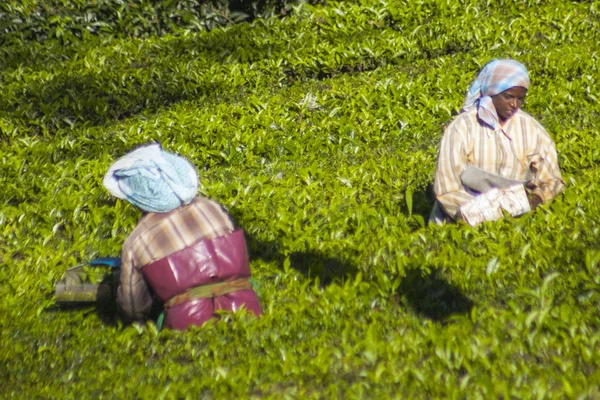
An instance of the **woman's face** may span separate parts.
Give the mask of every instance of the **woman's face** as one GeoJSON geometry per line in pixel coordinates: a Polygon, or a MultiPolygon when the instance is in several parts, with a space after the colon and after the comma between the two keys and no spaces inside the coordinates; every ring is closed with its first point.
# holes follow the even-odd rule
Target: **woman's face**
{"type": "Polygon", "coordinates": [[[509,119],[516,113],[523,103],[528,90],[522,87],[515,86],[491,97],[501,123],[505,122],[509,119]]]}

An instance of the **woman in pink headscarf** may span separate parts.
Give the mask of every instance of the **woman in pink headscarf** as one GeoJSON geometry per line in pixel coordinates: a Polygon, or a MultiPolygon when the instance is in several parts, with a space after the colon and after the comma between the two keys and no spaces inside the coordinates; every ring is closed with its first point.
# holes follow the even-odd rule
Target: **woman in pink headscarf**
{"type": "Polygon", "coordinates": [[[436,223],[462,219],[472,225],[500,218],[504,210],[515,216],[525,213],[560,194],[564,188],[554,143],[546,131],[533,117],[520,109],[531,85],[526,67],[514,60],[493,60],[483,68],[471,85],[466,96],[461,114],[450,123],[444,132],[438,157],[434,188],[437,202],[431,218],[436,223]]]}

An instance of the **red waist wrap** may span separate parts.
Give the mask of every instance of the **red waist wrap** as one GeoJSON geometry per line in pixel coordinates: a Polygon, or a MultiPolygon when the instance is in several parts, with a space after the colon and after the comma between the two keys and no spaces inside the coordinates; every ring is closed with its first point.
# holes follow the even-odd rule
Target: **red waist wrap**
{"type": "MultiPolygon", "coordinates": [[[[194,287],[228,281],[232,281],[242,278],[249,278],[251,275],[243,230],[237,230],[231,233],[208,240],[201,240],[195,244],[145,266],[141,269],[144,276],[158,297],[166,302],[175,296],[181,294],[194,287]]],[[[261,308],[258,298],[253,290],[246,289],[210,298],[201,298],[191,299],[167,309],[165,319],[165,327],[178,330],[182,330],[191,325],[201,325],[214,316],[214,312],[218,310],[237,311],[242,305],[257,316],[261,314],[261,308]]]]}

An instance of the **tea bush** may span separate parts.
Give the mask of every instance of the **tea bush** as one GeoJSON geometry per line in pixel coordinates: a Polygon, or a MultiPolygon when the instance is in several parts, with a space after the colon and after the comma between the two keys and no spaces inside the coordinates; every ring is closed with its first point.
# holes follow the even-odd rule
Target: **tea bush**
{"type": "MultiPolygon", "coordinates": [[[[89,2],[78,0],[6,0],[0,7],[0,28],[3,32],[2,43],[17,43],[21,41],[44,41],[57,38],[60,44],[65,45],[99,35],[107,39],[114,37],[147,37],[172,33],[182,34],[207,30],[253,18],[274,15],[286,15],[300,0],[202,0],[198,1],[186,0],[169,0],[165,1],[153,0],[96,0],[89,2]]],[[[313,4],[323,0],[311,0],[313,4]]]]}
{"type": "Polygon", "coordinates": [[[164,32],[109,37],[103,32],[67,42],[50,37],[1,46],[0,130],[2,202],[0,225],[1,388],[8,398],[389,398],[599,398],[600,217],[598,103],[600,16],[596,2],[472,0],[358,1],[297,6],[290,15],[196,32],[177,25],[164,32]],[[242,313],[224,314],[218,322],[183,332],[157,331],[156,324],[121,326],[110,307],[59,308],[53,302],[54,285],[68,267],[98,256],[115,256],[140,216],[135,208],[108,195],[100,181],[111,162],[136,146],[154,141],[187,157],[199,169],[202,194],[221,202],[247,233],[253,272],[265,313],[259,320],[242,313]],[[528,65],[533,83],[524,109],[536,117],[554,137],[567,189],[563,195],[531,214],[471,228],[463,224],[433,226],[425,223],[434,201],[430,190],[442,127],[459,111],[466,88],[478,70],[488,59],[513,57],[528,65]]]}

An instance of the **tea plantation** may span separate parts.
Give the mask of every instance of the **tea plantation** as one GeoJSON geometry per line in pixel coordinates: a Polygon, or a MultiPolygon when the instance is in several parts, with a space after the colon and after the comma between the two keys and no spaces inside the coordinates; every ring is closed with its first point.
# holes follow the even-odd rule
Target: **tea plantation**
{"type": "Polygon", "coordinates": [[[282,16],[211,27],[176,25],[144,35],[110,26],[80,35],[68,26],[79,17],[61,15],[43,26],[21,17],[30,11],[4,5],[1,21],[22,28],[4,28],[0,53],[0,396],[8,398],[191,398],[466,398],[581,399],[600,398],[600,87],[600,3],[592,1],[538,0],[357,0],[297,5],[282,16]],[[258,320],[245,313],[224,314],[218,322],[183,332],[158,331],[155,324],[122,326],[110,307],[61,308],[54,304],[54,286],[67,268],[99,256],[116,256],[141,214],[137,209],[110,196],[100,182],[110,163],[136,146],[155,141],[189,159],[199,170],[202,194],[220,202],[247,232],[254,278],[265,313],[258,320]],[[441,226],[426,224],[434,200],[430,189],[443,125],[459,112],[465,91],[480,67],[492,58],[516,58],[528,67],[533,81],[524,108],[546,127],[556,142],[566,190],[558,199],[530,214],[472,228],[463,223],[441,226]]]}

